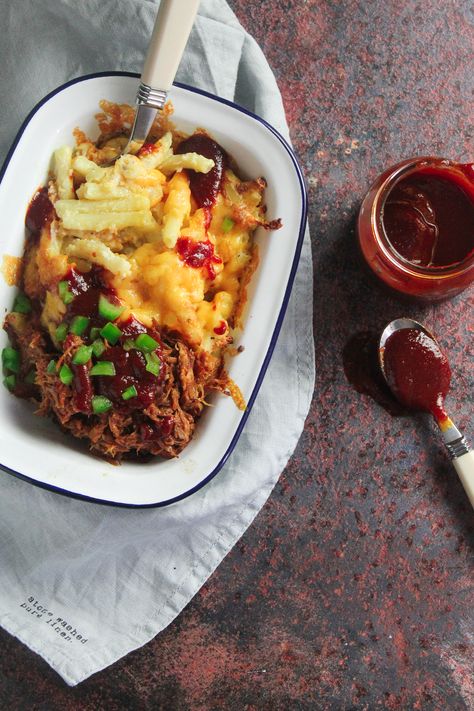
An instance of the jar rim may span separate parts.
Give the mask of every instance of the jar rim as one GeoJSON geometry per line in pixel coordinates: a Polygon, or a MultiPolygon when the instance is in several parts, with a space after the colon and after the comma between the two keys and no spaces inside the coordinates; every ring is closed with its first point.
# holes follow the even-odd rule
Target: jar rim
{"type": "Polygon", "coordinates": [[[371,212],[371,220],[374,236],[381,250],[390,261],[407,273],[428,279],[452,277],[466,272],[469,267],[474,266],[474,249],[461,261],[451,265],[426,267],[417,265],[411,262],[398,252],[390,241],[383,227],[382,215],[385,203],[391,191],[400,180],[421,167],[437,166],[437,168],[445,166],[448,171],[457,173],[467,180],[467,176],[459,170],[459,163],[444,158],[431,156],[424,156],[407,159],[395,165],[379,187],[375,195],[371,212]]]}

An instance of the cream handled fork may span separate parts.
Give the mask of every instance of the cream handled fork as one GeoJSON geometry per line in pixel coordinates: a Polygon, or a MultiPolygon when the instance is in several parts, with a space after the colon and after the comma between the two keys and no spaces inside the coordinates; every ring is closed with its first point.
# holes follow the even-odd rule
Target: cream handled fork
{"type": "Polygon", "coordinates": [[[163,109],[186,45],[199,5],[199,0],[161,0],[145,62],[136,99],[137,107],[133,124],[128,142],[122,153],[130,153],[132,146],[137,149],[145,142],[158,111],[163,109]]]}

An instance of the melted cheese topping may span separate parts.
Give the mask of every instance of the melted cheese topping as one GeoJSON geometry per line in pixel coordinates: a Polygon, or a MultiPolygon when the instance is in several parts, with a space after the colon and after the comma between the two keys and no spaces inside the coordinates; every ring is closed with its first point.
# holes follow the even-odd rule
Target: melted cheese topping
{"type": "MultiPolygon", "coordinates": [[[[112,285],[127,308],[124,317],[132,314],[146,326],[158,325],[177,332],[195,349],[214,354],[232,341],[231,329],[241,308],[252,263],[256,264],[252,234],[258,224],[263,224],[264,210],[262,203],[264,181],[241,182],[230,169],[225,169],[221,190],[211,211],[197,208],[191,193],[187,168],[206,173],[214,166],[213,161],[196,154],[173,154],[171,132],[167,132],[144,156],[123,156],[112,167],[102,167],[95,162],[98,149],[84,141],[76,151],[61,149],[56,151],[56,178],[50,185],[50,196],[54,203],[58,219],[54,221],[50,233],[42,236],[36,261],[41,282],[49,289],[51,274],[64,273],[65,265],[79,260],[81,268],[96,262],[111,272],[112,285]],[[194,242],[205,243],[213,252],[212,268],[186,258],[179,249],[179,239],[185,239],[188,245],[194,242]],[[71,194],[72,178],[77,187],[71,194]]],[[[61,317],[56,304],[47,298],[42,321],[50,330],[61,317]]]]}

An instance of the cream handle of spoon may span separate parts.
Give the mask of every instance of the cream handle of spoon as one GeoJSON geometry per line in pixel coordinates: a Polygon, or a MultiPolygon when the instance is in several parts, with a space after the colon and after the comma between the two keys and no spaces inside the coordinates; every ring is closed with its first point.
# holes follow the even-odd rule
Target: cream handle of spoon
{"type": "Polygon", "coordinates": [[[468,442],[449,417],[447,417],[443,420],[436,420],[440,428],[445,445],[452,459],[453,465],[459,477],[472,506],[474,507],[474,452],[470,448],[468,442]]]}
{"type": "Polygon", "coordinates": [[[142,83],[152,88],[166,92],[170,89],[174,79],[188,39],[199,5],[199,0],[161,0],[146,58],[141,78],[142,83]]]}
{"type": "Polygon", "coordinates": [[[463,485],[465,491],[474,509],[474,451],[469,451],[459,457],[453,458],[453,465],[463,485]]]}

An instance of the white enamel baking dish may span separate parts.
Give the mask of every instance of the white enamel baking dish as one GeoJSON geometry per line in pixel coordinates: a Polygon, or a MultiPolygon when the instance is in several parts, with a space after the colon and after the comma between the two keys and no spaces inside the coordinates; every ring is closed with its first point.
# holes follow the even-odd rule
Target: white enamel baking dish
{"type": "MultiPolygon", "coordinates": [[[[229,373],[240,387],[248,404],[246,412],[239,411],[231,399],[218,395],[200,420],[193,440],[178,458],[171,460],[157,459],[149,463],[124,463],[114,466],[91,455],[84,444],[61,432],[52,421],[34,415],[32,404],[14,397],[4,388],[0,388],[0,468],[32,483],[61,493],[97,502],[126,506],[162,506],[178,501],[196,491],[217,474],[235,446],[259,389],[275,345],[288,301],[297,266],[306,224],[307,201],[302,175],[291,148],[275,130],[261,119],[236,105],[191,87],[175,85],[169,94],[175,109],[174,119],[178,128],[191,134],[196,127],[204,127],[236,160],[242,173],[248,177],[264,176],[268,182],[266,197],[269,218],[282,218],[283,227],[274,234],[259,230],[256,237],[260,252],[260,264],[250,288],[244,333],[241,338],[245,351],[229,362],[229,373]]],[[[31,113],[21,128],[0,174],[0,264],[4,255],[21,256],[25,237],[24,218],[29,201],[38,187],[45,183],[52,151],[65,143],[73,144],[72,131],[77,125],[92,137],[98,135],[94,117],[101,99],[133,104],[137,86],[137,76],[123,73],[108,73],[79,78],[50,93],[31,113]]],[[[15,292],[0,276],[0,306],[2,316],[11,309],[15,292]]],[[[0,349],[8,343],[3,330],[0,335],[0,349]]]]}

